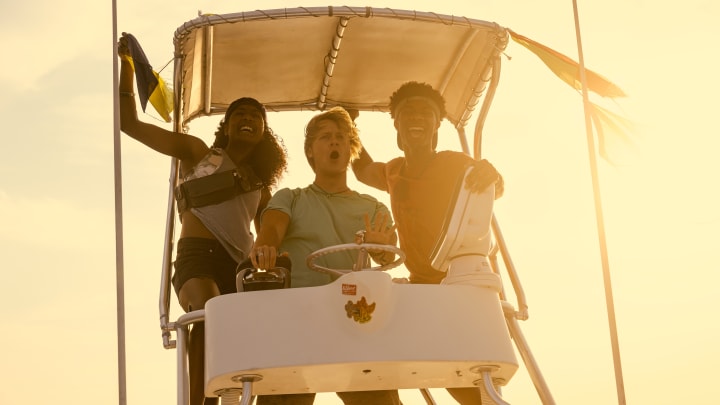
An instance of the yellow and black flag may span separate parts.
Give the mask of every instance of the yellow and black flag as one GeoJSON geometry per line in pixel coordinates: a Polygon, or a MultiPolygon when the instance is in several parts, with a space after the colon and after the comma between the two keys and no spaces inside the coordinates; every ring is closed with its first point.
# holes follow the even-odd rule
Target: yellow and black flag
{"type": "Polygon", "coordinates": [[[170,115],[173,110],[173,96],[172,92],[157,72],[154,71],[149,63],[145,54],[136,38],[130,34],[124,33],[123,36],[127,39],[127,43],[130,55],[130,61],[133,65],[135,73],[139,100],[143,111],[145,112],[148,100],[167,123],[171,121],[170,115]]]}

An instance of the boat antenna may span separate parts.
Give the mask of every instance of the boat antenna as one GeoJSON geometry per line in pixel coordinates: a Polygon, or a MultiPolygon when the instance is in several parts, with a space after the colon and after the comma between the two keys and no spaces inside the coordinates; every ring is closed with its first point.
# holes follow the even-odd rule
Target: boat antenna
{"type": "Polygon", "coordinates": [[[114,147],[114,174],[115,220],[116,256],[117,336],[118,374],[118,401],[119,405],[127,404],[126,383],[125,315],[124,310],[124,279],[122,201],[121,150],[120,136],[118,71],[117,42],[117,0],[112,0],[112,9],[113,53],[112,57],[113,63],[113,115],[114,123],[113,127],[114,147]]]}
{"type": "Polygon", "coordinates": [[[606,305],[610,332],[614,366],[618,404],[622,405],[626,404],[619,347],[610,273],[601,197],[593,131],[592,127],[591,108],[588,96],[586,77],[578,13],[577,0],[572,0],[578,53],[579,71],[582,88],[582,95],[585,119],[585,125],[593,189],[596,218],[605,292],[606,305]]]}

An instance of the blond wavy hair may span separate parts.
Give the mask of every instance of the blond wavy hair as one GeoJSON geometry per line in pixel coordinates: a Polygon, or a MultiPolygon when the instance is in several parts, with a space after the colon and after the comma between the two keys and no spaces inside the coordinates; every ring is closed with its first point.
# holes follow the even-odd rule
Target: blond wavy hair
{"type": "Polygon", "coordinates": [[[324,112],[316,115],[307,124],[305,130],[305,134],[304,151],[309,164],[314,170],[314,161],[308,155],[313,143],[317,137],[319,129],[319,123],[324,120],[329,120],[335,122],[341,131],[347,134],[350,142],[350,162],[358,158],[362,148],[362,144],[359,136],[359,132],[348,112],[343,107],[334,107],[324,112]]]}

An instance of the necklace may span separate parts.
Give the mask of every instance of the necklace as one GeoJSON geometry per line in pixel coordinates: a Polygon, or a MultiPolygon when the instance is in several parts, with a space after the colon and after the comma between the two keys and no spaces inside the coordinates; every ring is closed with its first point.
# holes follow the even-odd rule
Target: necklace
{"type": "Polygon", "coordinates": [[[331,197],[339,195],[346,193],[350,191],[350,188],[348,187],[340,191],[331,193],[326,191],[319,186],[315,183],[313,182],[311,186],[317,191],[327,197],[331,197]]]}

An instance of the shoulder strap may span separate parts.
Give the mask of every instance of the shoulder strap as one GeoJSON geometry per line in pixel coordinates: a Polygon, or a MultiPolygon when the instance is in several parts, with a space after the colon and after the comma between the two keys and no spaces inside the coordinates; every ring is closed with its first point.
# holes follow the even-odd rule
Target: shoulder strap
{"type": "Polygon", "coordinates": [[[257,190],[263,187],[262,181],[250,170],[246,170],[241,173],[236,169],[217,173],[183,182],[175,188],[175,197],[177,202],[178,210],[181,213],[190,208],[199,207],[215,204],[231,199],[238,195],[257,190]]]}

